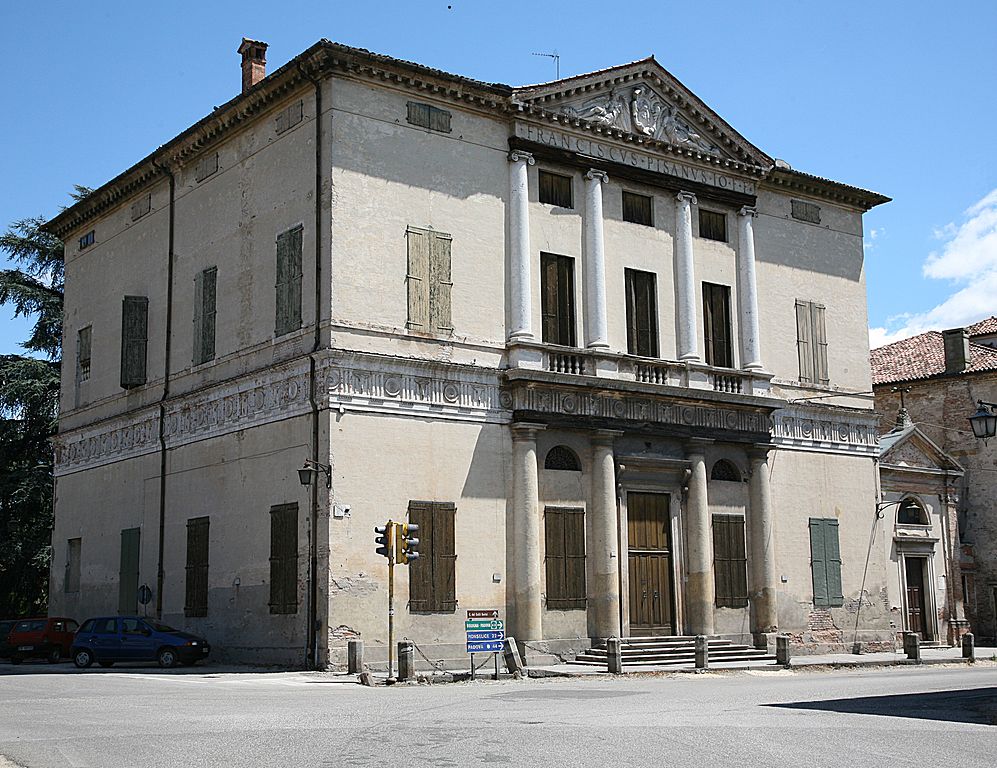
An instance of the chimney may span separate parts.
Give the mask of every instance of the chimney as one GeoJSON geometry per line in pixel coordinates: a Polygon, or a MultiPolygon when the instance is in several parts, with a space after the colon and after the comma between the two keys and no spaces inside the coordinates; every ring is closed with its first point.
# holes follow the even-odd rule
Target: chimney
{"type": "Polygon", "coordinates": [[[971,361],[971,355],[968,331],[964,328],[957,328],[943,331],[945,366],[945,373],[960,373],[966,370],[971,361]]]}
{"type": "Polygon", "coordinates": [[[245,93],[266,76],[266,51],[268,47],[267,43],[244,38],[238,50],[242,57],[242,93],[245,93]]]}

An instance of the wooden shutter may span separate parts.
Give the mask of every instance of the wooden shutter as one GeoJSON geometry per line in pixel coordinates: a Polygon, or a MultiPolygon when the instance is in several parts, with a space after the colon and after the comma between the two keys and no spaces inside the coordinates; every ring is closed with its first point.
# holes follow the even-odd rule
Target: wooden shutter
{"type": "Polygon", "coordinates": [[[813,581],[814,603],[815,607],[826,607],[830,605],[828,591],[825,545],[825,531],[822,519],[809,519],[810,532],[812,577],[813,581]]]}
{"type": "Polygon", "coordinates": [[[541,253],[541,300],[542,304],[543,342],[575,347],[574,289],[573,278],[573,261],[572,257],[541,253]]]}
{"type": "Polygon", "coordinates": [[[276,335],[280,336],[301,328],[302,268],[302,227],[298,226],[277,236],[276,295],[276,335]]]}
{"type": "Polygon", "coordinates": [[[823,523],[824,533],[824,547],[828,604],[833,607],[843,606],[843,600],[841,576],[841,563],[839,543],[839,525],[837,519],[824,519],[823,523]]]}
{"type": "Polygon", "coordinates": [[[140,575],[140,528],[123,529],[120,534],[121,540],[119,575],[119,605],[118,610],[120,614],[134,614],[137,609],[139,579],[140,575]]]}
{"type": "Polygon", "coordinates": [[[454,612],[457,606],[455,584],[455,518],[456,506],[451,503],[435,503],[433,510],[433,582],[436,611],[445,613],[454,612]]]}
{"type": "Polygon", "coordinates": [[[430,242],[430,232],[409,227],[407,233],[408,264],[407,269],[408,315],[407,328],[415,330],[426,331],[430,330],[429,322],[430,284],[430,253],[432,249],[430,242]]]}
{"type": "Polygon", "coordinates": [[[557,256],[553,254],[541,253],[541,260],[542,341],[546,343],[559,343],[558,338],[559,331],[558,320],[558,271],[557,256]]]}
{"type": "Polygon", "coordinates": [[[196,366],[214,359],[215,353],[216,280],[217,268],[213,267],[196,274],[194,284],[194,335],[193,342],[194,352],[193,361],[196,366]]]}
{"type": "Polygon", "coordinates": [[[81,543],[81,538],[67,539],[67,555],[64,584],[64,591],[68,593],[78,592],[80,588],[81,543]]]}
{"type": "Polygon", "coordinates": [[[797,339],[800,379],[801,383],[810,383],[814,382],[813,357],[813,348],[811,328],[811,315],[809,302],[796,300],[796,313],[797,339]]]}
{"type": "Polygon", "coordinates": [[[409,565],[409,610],[414,613],[434,611],[433,588],[433,506],[432,502],[410,501],[408,509],[408,521],[419,526],[418,532],[420,557],[409,565]]]}
{"type": "Polygon", "coordinates": [[[814,359],[813,376],[815,382],[824,385],[829,384],[829,379],[827,355],[827,345],[825,321],[825,306],[811,302],[812,339],[814,359]]]}
{"type": "Polygon", "coordinates": [[[297,570],[298,542],[297,521],[298,505],[295,503],[271,506],[270,603],[270,614],[293,614],[297,612],[297,570]]]}
{"type": "Polygon", "coordinates": [[[548,609],[556,610],[563,609],[568,590],[566,582],[565,521],[564,509],[552,507],[546,507],[544,513],[545,543],[546,596],[548,609]]]}
{"type": "Polygon", "coordinates": [[[653,226],[653,213],[652,198],[648,196],[622,191],[622,197],[623,219],[628,222],[640,224],[648,226],[653,226]]]}
{"type": "Polygon", "coordinates": [[[733,351],[731,342],[730,287],[703,282],[704,329],[706,360],[707,364],[719,367],[729,368],[733,366],[733,351]]]}
{"type": "Polygon", "coordinates": [[[209,545],[209,517],[200,517],[187,520],[187,542],[185,596],[185,615],[189,617],[202,617],[207,616],[209,545]]]}
{"type": "Polygon", "coordinates": [[[584,510],[580,508],[546,507],[544,515],[545,520],[546,566],[547,582],[546,586],[547,608],[553,610],[585,609],[586,602],[584,510]]]}
{"type": "Polygon", "coordinates": [[[431,249],[429,271],[430,295],[430,318],[431,330],[435,332],[449,332],[453,330],[451,314],[452,290],[451,267],[451,247],[452,239],[450,235],[441,233],[433,233],[431,241],[431,249]]]}
{"type": "Polygon", "coordinates": [[[742,608],[748,606],[745,536],[745,525],[744,518],[734,515],[713,515],[713,528],[714,560],[716,603],[717,607],[725,607],[742,608]]]}
{"type": "Polygon", "coordinates": [[[636,270],[626,269],[625,275],[628,340],[628,353],[648,357],[658,357],[658,350],[656,302],[656,278],[654,274],[636,270]]]}
{"type": "Polygon", "coordinates": [[[147,375],[146,366],[148,326],[148,298],[140,296],[124,296],[122,306],[121,371],[120,383],[122,388],[128,389],[146,384],[147,375]]]}
{"type": "Polygon", "coordinates": [[[92,339],[92,326],[87,326],[79,330],[78,334],[77,379],[80,383],[89,380],[91,369],[92,339]]]}

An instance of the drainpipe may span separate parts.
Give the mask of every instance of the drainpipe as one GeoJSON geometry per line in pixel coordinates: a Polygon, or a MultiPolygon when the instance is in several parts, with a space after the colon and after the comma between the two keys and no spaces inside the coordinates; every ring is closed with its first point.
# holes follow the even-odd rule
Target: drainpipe
{"type": "Polygon", "coordinates": [[[169,396],[172,317],[173,278],[175,247],[175,193],[176,181],[173,172],[167,167],[154,160],[153,165],[169,176],[169,214],[167,280],[164,367],[164,379],[162,392],[159,404],[159,432],[160,456],[159,491],[158,557],[156,599],[156,617],[161,620],[163,609],[164,560],[164,547],[166,504],[166,474],[167,452],[165,430],[166,402],[169,396]]]}
{"type": "MultiPolygon", "coordinates": [[[[315,244],[314,265],[314,332],[312,348],[309,354],[309,398],[312,420],[312,461],[319,463],[320,417],[316,376],[316,358],[321,345],[321,310],[322,240],[321,236],[322,160],[321,146],[322,104],[321,81],[308,74],[299,61],[297,67],[302,76],[313,84],[315,97],[315,148],[315,175],[314,240],[315,244]]],[[[312,668],[318,668],[321,623],[318,617],[318,539],[317,541],[320,474],[315,474],[311,486],[309,537],[308,535],[309,558],[306,663],[312,668]]]]}

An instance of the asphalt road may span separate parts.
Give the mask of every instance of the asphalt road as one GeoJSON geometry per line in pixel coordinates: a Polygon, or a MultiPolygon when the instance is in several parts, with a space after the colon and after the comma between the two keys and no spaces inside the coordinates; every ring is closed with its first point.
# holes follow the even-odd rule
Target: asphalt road
{"type": "Polygon", "coordinates": [[[365,688],[335,676],[318,673],[231,672],[209,667],[172,671],[140,667],[85,671],[26,664],[0,667],[0,763],[35,768],[202,766],[452,766],[820,766],[948,766],[993,768],[997,763],[997,666],[901,668],[831,672],[766,671],[693,675],[602,677],[365,688]]]}

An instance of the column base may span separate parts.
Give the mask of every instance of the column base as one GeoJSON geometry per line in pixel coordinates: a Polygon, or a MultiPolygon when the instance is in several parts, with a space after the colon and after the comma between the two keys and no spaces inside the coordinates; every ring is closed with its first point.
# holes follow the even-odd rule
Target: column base
{"type": "Polygon", "coordinates": [[[766,650],[766,651],[775,646],[775,639],[778,633],[773,631],[774,632],[753,632],[752,635],[754,648],[760,650],[766,650]]]}

